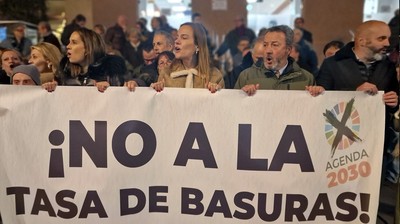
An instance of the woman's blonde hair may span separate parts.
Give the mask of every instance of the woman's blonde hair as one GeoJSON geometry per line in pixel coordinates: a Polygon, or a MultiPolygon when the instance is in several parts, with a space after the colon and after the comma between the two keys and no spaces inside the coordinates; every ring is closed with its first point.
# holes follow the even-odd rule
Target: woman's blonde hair
{"type": "Polygon", "coordinates": [[[44,42],[42,42],[32,46],[31,49],[32,50],[34,49],[40,52],[43,56],[45,60],[48,60],[51,67],[51,69],[54,75],[58,77],[59,68],[59,64],[62,57],[62,55],[59,49],[54,45],[50,43],[44,42]]]}
{"type": "Polygon", "coordinates": [[[198,48],[198,52],[196,53],[197,59],[197,66],[198,72],[202,75],[204,75],[206,79],[206,84],[209,80],[211,75],[211,68],[209,51],[207,43],[207,38],[206,34],[205,29],[201,24],[197,23],[187,22],[188,23],[184,23],[179,27],[185,26],[189,26],[192,28],[194,36],[194,43],[198,48]]]}

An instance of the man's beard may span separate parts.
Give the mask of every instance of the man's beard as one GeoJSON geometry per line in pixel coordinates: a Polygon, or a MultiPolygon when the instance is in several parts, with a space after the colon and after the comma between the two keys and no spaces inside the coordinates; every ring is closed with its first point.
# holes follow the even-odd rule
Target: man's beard
{"type": "Polygon", "coordinates": [[[378,61],[380,61],[384,59],[386,55],[381,53],[374,53],[373,58],[373,60],[378,61]]]}
{"type": "Polygon", "coordinates": [[[376,48],[372,46],[370,46],[367,48],[371,51],[372,55],[370,59],[372,61],[380,61],[384,59],[386,55],[386,51],[387,49],[386,47],[379,49],[376,48]]]}
{"type": "Polygon", "coordinates": [[[277,71],[277,68],[281,61],[281,59],[277,59],[272,65],[268,66],[266,66],[267,69],[275,71],[276,69],[277,71]]]}

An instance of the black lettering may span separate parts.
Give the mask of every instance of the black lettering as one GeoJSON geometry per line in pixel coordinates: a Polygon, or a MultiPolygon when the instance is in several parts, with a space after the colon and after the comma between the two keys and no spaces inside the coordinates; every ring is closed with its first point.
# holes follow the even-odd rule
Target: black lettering
{"type": "Polygon", "coordinates": [[[234,198],[234,202],[237,207],[244,210],[244,212],[241,212],[237,210],[236,209],[233,215],[233,217],[234,217],[238,219],[247,220],[252,218],[255,214],[255,210],[253,206],[249,203],[247,203],[243,200],[248,200],[251,202],[254,198],[255,195],[253,193],[247,192],[240,192],[236,194],[234,198]]]}
{"type": "Polygon", "coordinates": [[[323,194],[319,194],[317,199],[313,207],[309,216],[308,221],[312,221],[316,219],[317,216],[325,216],[326,220],[334,220],[334,218],[331,207],[329,201],[328,195],[325,193],[323,194]],[[322,209],[321,207],[322,204],[322,209]]]}
{"type": "Polygon", "coordinates": [[[82,149],[86,149],[85,150],[91,159],[97,168],[107,168],[107,121],[95,121],[95,139],[94,141],[81,122],[72,120],[70,123],[70,155],[69,159],[71,167],[82,167],[82,149]]]}
{"type": "Polygon", "coordinates": [[[43,211],[48,212],[49,216],[54,217],[56,217],[56,214],[45,191],[44,189],[37,189],[36,195],[34,201],[31,213],[33,215],[38,215],[39,213],[39,211],[43,211]],[[43,200],[43,205],[42,203],[43,200]]]}
{"type": "Polygon", "coordinates": [[[146,197],[144,193],[139,189],[133,188],[129,188],[131,189],[121,189],[120,192],[120,212],[121,216],[123,216],[132,214],[136,214],[140,212],[144,209],[146,202],[146,197]],[[137,200],[137,204],[133,207],[129,207],[129,197],[131,196],[135,196],[137,200]]]}
{"type": "Polygon", "coordinates": [[[135,120],[132,120],[122,123],[116,130],[113,136],[112,143],[112,147],[114,155],[118,162],[127,167],[131,167],[133,168],[142,166],[149,162],[154,155],[156,150],[157,143],[155,134],[151,127],[144,122],[135,120]],[[134,133],[139,134],[143,140],[143,147],[141,152],[137,155],[133,155],[129,154],[126,148],[126,140],[129,135],[134,133]]]}
{"type": "Polygon", "coordinates": [[[74,199],[76,192],[69,190],[62,190],[56,194],[56,201],[59,206],[63,208],[67,209],[67,211],[58,210],[57,215],[57,216],[65,219],[69,219],[73,218],[77,215],[78,211],[78,209],[76,205],[73,202],[65,200],[67,198],[74,199]]]}
{"type": "Polygon", "coordinates": [[[25,214],[25,210],[24,197],[25,194],[29,195],[30,193],[30,189],[27,187],[8,187],[6,190],[7,195],[15,195],[15,205],[16,215],[21,215],[25,214]]]}
{"type": "Polygon", "coordinates": [[[189,159],[198,160],[202,160],[205,167],[208,168],[218,168],[213,154],[212,149],[207,136],[203,123],[190,122],[188,127],[183,140],[174,164],[174,165],[179,166],[186,166],[189,159]],[[193,149],[192,147],[196,139],[198,144],[199,149],[193,149]]]}
{"type": "Polygon", "coordinates": [[[281,171],[283,166],[285,163],[292,164],[299,164],[302,172],[314,172],[314,168],[309,151],[302,129],[300,125],[287,125],[278,146],[270,165],[269,171],[281,171]],[[289,152],[292,142],[296,150],[297,151],[293,153],[289,152]]]}
{"type": "Polygon", "coordinates": [[[232,218],[232,215],[227,201],[224,192],[221,190],[216,190],[214,193],[206,212],[205,215],[206,216],[212,217],[214,214],[215,213],[221,213],[223,214],[225,218],[232,218]]]}
{"type": "Polygon", "coordinates": [[[306,197],[304,195],[294,194],[288,194],[286,197],[285,217],[285,221],[293,222],[293,216],[296,216],[298,221],[306,221],[306,219],[304,215],[304,213],[306,210],[308,205],[308,201],[306,197]],[[295,208],[295,202],[299,202],[299,207],[295,208]]]}
{"type": "Polygon", "coordinates": [[[156,204],[159,202],[167,202],[167,197],[165,196],[159,196],[158,193],[168,193],[168,186],[153,186],[149,188],[149,212],[153,212],[168,213],[168,206],[160,206],[156,204]]]}
{"type": "Polygon", "coordinates": [[[338,208],[343,210],[347,212],[347,214],[338,212],[335,217],[337,221],[349,222],[355,220],[358,216],[358,211],[357,207],[352,204],[345,202],[349,200],[354,202],[357,196],[357,194],[350,192],[342,192],[337,198],[336,203],[338,208]]]}
{"type": "Polygon", "coordinates": [[[237,169],[240,170],[267,170],[268,166],[268,160],[266,159],[252,159],[251,156],[251,124],[239,124],[238,144],[238,148],[237,169]]]}
{"type": "Polygon", "coordinates": [[[203,198],[203,194],[200,190],[193,188],[182,188],[182,190],[181,213],[184,214],[198,215],[202,214],[204,210],[204,206],[201,202],[203,198]]]}
{"type": "Polygon", "coordinates": [[[84,201],[82,207],[81,211],[79,215],[79,218],[87,218],[89,213],[97,213],[100,218],[107,218],[108,216],[96,191],[88,191],[84,201]],[[94,206],[92,207],[91,208],[92,202],[94,206]]]}
{"type": "Polygon", "coordinates": [[[273,211],[270,213],[267,212],[267,194],[263,193],[259,193],[258,196],[258,213],[260,218],[264,221],[268,222],[272,222],[276,221],[279,217],[281,213],[282,209],[282,194],[276,194],[274,195],[273,204],[273,211]]]}

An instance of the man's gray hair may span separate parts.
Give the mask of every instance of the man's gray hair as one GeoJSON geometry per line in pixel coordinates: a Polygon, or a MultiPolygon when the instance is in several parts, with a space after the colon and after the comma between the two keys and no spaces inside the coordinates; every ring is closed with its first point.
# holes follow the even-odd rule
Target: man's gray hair
{"type": "Polygon", "coordinates": [[[266,34],[270,32],[280,32],[285,34],[285,40],[286,44],[288,47],[292,47],[293,45],[294,32],[293,31],[289,26],[285,25],[278,25],[280,26],[275,26],[267,29],[266,32],[266,34]]]}
{"type": "Polygon", "coordinates": [[[161,35],[165,37],[166,39],[166,43],[170,45],[174,46],[174,43],[175,41],[173,37],[170,33],[163,30],[159,30],[155,32],[154,36],[157,35],[161,35]]]}

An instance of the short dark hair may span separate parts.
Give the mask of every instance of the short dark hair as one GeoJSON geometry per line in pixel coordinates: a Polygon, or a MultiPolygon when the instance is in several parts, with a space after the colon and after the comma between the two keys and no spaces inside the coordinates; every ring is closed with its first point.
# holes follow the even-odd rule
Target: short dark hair
{"type": "Polygon", "coordinates": [[[326,52],[330,47],[335,47],[339,49],[343,47],[344,45],[345,44],[341,41],[337,40],[332,40],[334,41],[331,41],[324,46],[323,51],[324,56],[326,52]]]}
{"type": "Polygon", "coordinates": [[[161,57],[161,56],[165,56],[169,59],[167,60],[173,61],[175,58],[175,56],[173,52],[169,51],[165,51],[161,52],[157,57],[156,60],[156,64],[158,64],[158,62],[161,57]]]}
{"type": "Polygon", "coordinates": [[[76,17],[74,19],[75,22],[86,22],[86,17],[81,14],[80,14],[76,15],[76,17]]]}
{"type": "Polygon", "coordinates": [[[197,12],[196,12],[192,14],[191,19],[193,23],[195,21],[193,20],[197,17],[201,17],[201,14],[197,12]]]}
{"type": "Polygon", "coordinates": [[[149,51],[153,50],[153,46],[152,41],[153,40],[149,39],[145,41],[142,46],[142,50],[146,52],[151,52],[149,51]]]}
{"type": "Polygon", "coordinates": [[[295,20],[299,20],[303,23],[305,23],[305,21],[303,17],[298,17],[294,20],[297,21],[295,20]]]}
{"type": "Polygon", "coordinates": [[[142,23],[145,27],[147,24],[147,19],[143,17],[142,17],[138,19],[138,22],[142,23]]]}
{"type": "Polygon", "coordinates": [[[38,26],[42,26],[41,25],[45,27],[47,30],[47,31],[51,31],[52,30],[50,25],[49,22],[45,21],[40,21],[38,24],[38,26]]]}

